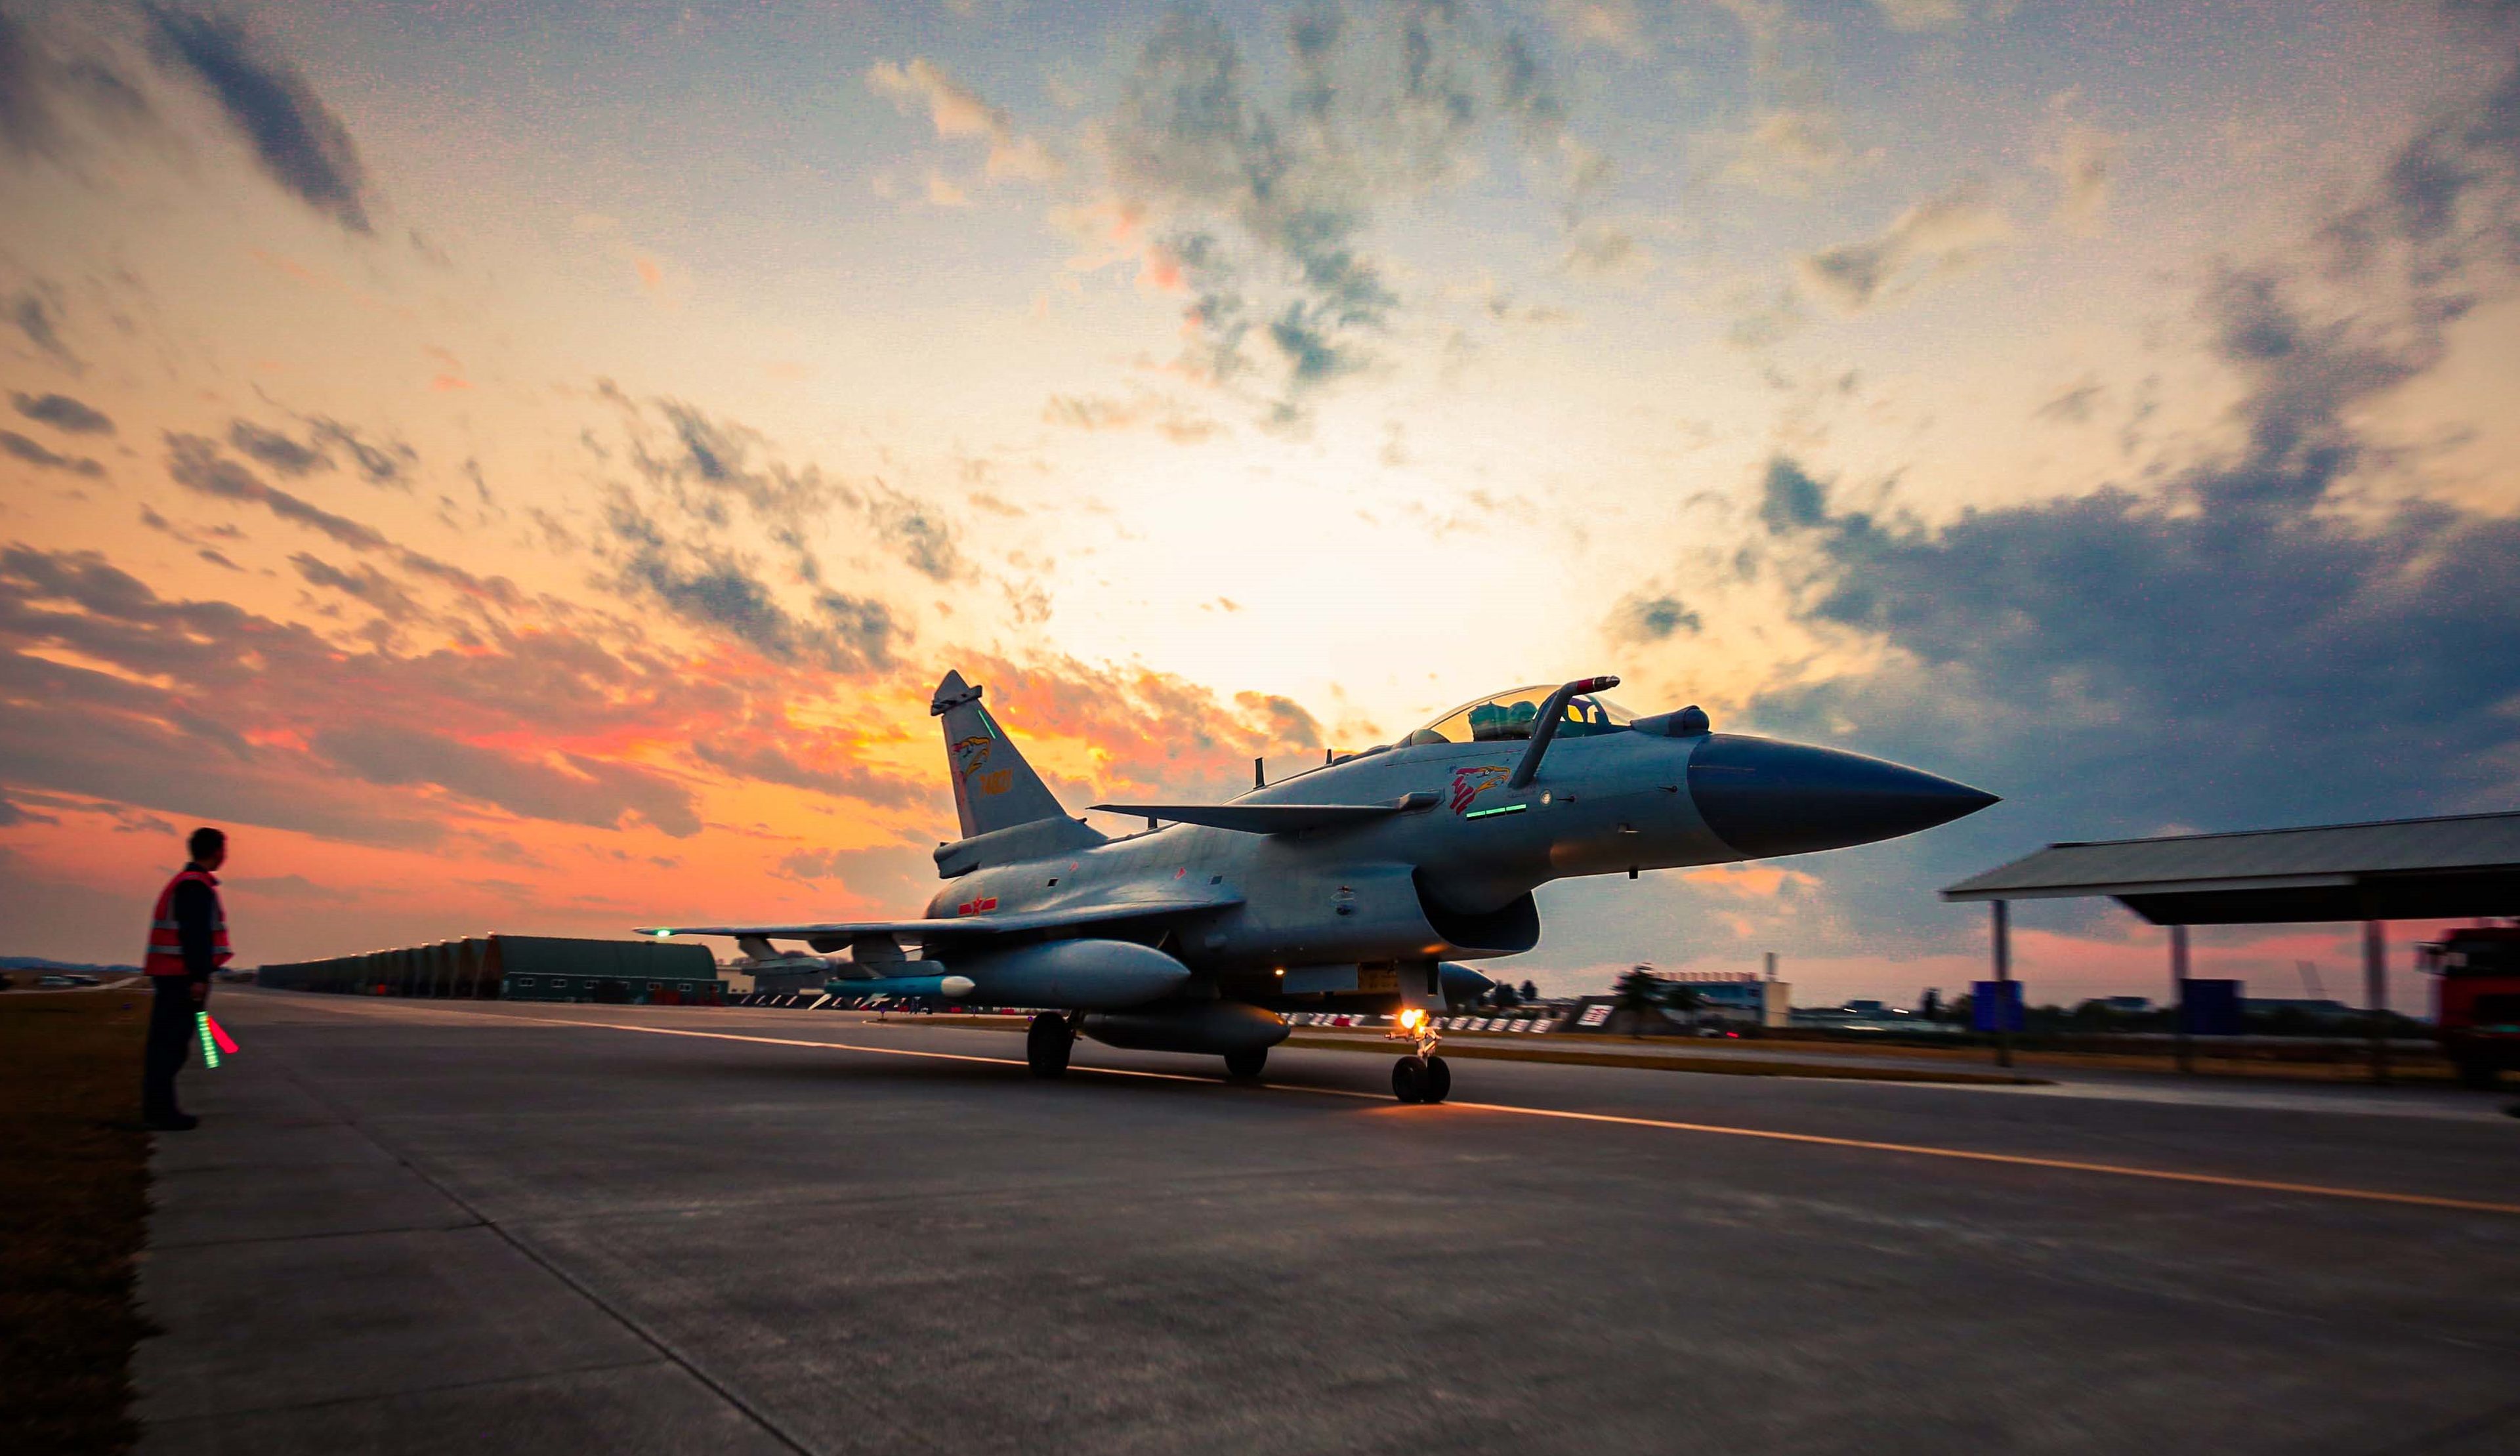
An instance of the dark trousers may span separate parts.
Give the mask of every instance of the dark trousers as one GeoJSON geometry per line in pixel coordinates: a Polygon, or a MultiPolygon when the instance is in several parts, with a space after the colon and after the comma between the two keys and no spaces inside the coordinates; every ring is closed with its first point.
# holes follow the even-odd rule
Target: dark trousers
{"type": "Polygon", "coordinates": [[[185,1064],[198,1034],[197,1008],[192,999],[193,979],[188,976],[149,976],[154,992],[144,1061],[143,1117],[155,1118],[178,1113],[174,1084],[175,1075],[185,1064]]]}

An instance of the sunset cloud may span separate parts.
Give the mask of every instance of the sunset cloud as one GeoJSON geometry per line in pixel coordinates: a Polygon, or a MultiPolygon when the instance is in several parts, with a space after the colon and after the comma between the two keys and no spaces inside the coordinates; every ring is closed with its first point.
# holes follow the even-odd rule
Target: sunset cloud
{"type": "Polygon", "coordinates": [[[638,766],[572,755],[520,757],[411,728],[372,722],[318,730],[311,745],[317,754],[369,782],[387,786],[429,785],[528,817],[607,828],[617,826],[625,815],[635,814],[668,835],[684,839],[700,832],[696,796],[689,787],[665,775],[638,766]]]}
{"type": "Polygon", "coordinates": [[[201,84],[253,153],[268,177],[353,234],[371,234],[373,198],[360,157],[345,126],[324,104],[296,66],[233,19],[155,4],[144,7],[160,66],[201,84]]]}
{"type": "Polygon", "coordinates": [[[1122,397],[1086,394],[1054,395],[1043,408],[1044,420],[1087,431],[1148,428],[1177,444],[1192,444],[1215,436],[1224,426],[1185,403],[1146,390],[1122,397]]]}
{"type": "Polygon", "coordinates": [[[331,468],[332,462],[326,455],[280,432],[263,428],[242,419],[231,423],[228,441],[233,448],[283,475],[299,476],[320,468],[331,468]]]}
{"type": "Polygon", "coordinates": [[[2056,221],[2074,231],[2089,233],[2098,226],[2107,208],[2120,163],[2122,148],[2120,139],[2108,132],[2079,123],[2068,123],[2051,149],[2042,154],[2041,161],[2054,176],[2060,193],[2055,209],[2056,221]]]}
{"type": "Polygon", "coordinates": [[[277,516],[315,531],[342,545],[364,551],[385,551],[391,544],[372,527],[318,507],[301,498],[272,486],[242,465],[223,457],[214,443],[197,435],[170,433],[165,436],[167,472],[176,482],[202,495],[230,501],[261,505],[277,516]]]}
{"type": "Polygon", "coordinates": [[[68,457],[55,452],[27,437],[10,430],[0,430],[0,453],[38,467],[91,477],[103,476],[103,466],[93,459],[68,457]]]}
{"type": "MultiPolygon", "coordinates": [[[[1065,165],[1047,145],[1018,131],[1012,116],[924,57],[915,57],[905,64],[878,61],[866,73],[867,84],[878,93],[891,99],[905,110],[924,109],[940,139],[982,139],[987,145],[984,172],[992,180],[1052,181],[1063,174],[1065,165]]],[[[931,173],[931,201],[936,180],[931,173]]],[[[963,200],[957,191],[953,205],[963,200]]]]}
{"type": "Polygon", "coordinates": [[[2013,229],[1981,181],[1969,178],[1904,210],[1878,235],[1822,249],[1798,260],[1797,277],[1808,289],[1845,314],[1856,314],[1911,290],[1931,279],[1961,271],[2012,237],[2013,229]]]}
{"type": "Polygon", "coordinates": [[[1731,154],[1720,174],[1725,180],[1771,192],[1791,195],[1806,193],[1817,184],[1852,170],[1864,160],[1845,137],[1843,119],[1835,110],[1816,106],[1775,108],[1760,113],[1745,132],[1718,139],[1718,154],[1731,154]]]}
{"type": "Polygon", "coordinates": [[[78,374],[83,368],[83,361],[71,350],[62,334],[64,306],[59,288],[46,281],[36,280],[0,298],[0,314],[29,343],[47,357],[78,374]]]}
{"type": "Polygon", "coordinates": [[[13,391],[11,397],[13,408],[22,416],[66,433],[76,434],[114,434],[114,424],[106,415],[73,398],[56,392],[35,396],[13,391]]]}
{"type": "Polygon", "coordinates": [[[2040,783],[2032,826],[2015,810],[1956,827],[1923,852],[1938,872],[1990,861],[2026,836],[2090,838],[2197,825],[2243,827],[2453,812],[2509,803],[2520,791],[2520,623],[2488,565],[2520,549],[2520,520],[2423,504],[2374,513],[2341,508],[2369,445],[2353,420],[2361,404],[2420,375],[2434,356],[2420,336],[2308,318],[2273,276],[2242,274],[2220,279],[2200,303],[2227,364],[2248,386],[2237,413],[2243,444],[2187,463],[2156,498],[2109,488],[2053,501],[1980,509],[1939,527],[1894,512],[1837,505],[1831,487],[1782,458],[1767,470],[1760,518],[1795,578],[1796,610],[1813,625],[1858,634],[1886,649],[1872,669],[1761,693],[1748,708],[1762,728],[1815,736],[1853,723],[1887,756],[1930,763],[2008,797],[2040,783]]]}
{"type": "Polygon", "coordinates": [[[805,589],[802,602],[791,608],[750,560],[723,548],[670,542],[652,519],[622,507],[611,515],[610,525],[628,549],[619,579],[624,591],[652,599],[692,625],[728,635],[777,663],[814,665],[833,672],[862,673],[890,666],[903,630],[883,602],[826,590],[805,589]]]}
{"type": "MultiPolygon", "coordinates": [[[[489,927],[611,935],[657,917],[911,912],[936,883],[924,850],[952,824],[928,689],[961,668],[1072,808],[1106,798],[1218,799],[1507,684],[1618,670],[1625,703],[1906,760],[2006,795],[1984,815],[1913,839],[1780,864],[1544,887],[1539,978],[1651,960],[1754,966],[1762,949],[1898,985],[1973,961],[1984,918],[1936,904],[1934,886],[2050,838],[2493,806],[2520,791],[2512,610],[2494,596],[2520,513],[2520,425],[2498,409],[2520,294],[2520,21],[2506,4],[2416,5],[2382,31],[2309,8],[2310,49],[2225,8],[2167,7],[2096,46],[1981,0],[1846,7],[1423,4],[1127,11],[1041,26],[870,7],[840,24],[739,6],[657,29],[564,6],[520,30],[476,8],[174,5],[0,9],[0,854],[31,891],[14,950],[70,951],[158,880],[192,821],[238,827],[252,951],[329,951],[489,927]]],[[[2084,974],[2159,955],[2105,912],[2051,911],[2036,952],[2084,974]]]]}
{"type": "Polygon", "coordinates": [[[1374,20],[1313,12],[1285,31],[1294,76],[1282,109],[1255,96],[1238,44],[1221,22],[1190,11],[1167,14],[1143,47],[1101,137],[1120,214],[1157,213],[1164,268],[1179,272],[1193,344],[1184,358],[1197,375],[1224,383],[1265,366],[1278,382],[1277,422],[1299,419],[1305,395],[1363,369],[1402,299],[1363,245],[1374,198],[1403,199],[1461,179],[1489,124],[1503,121],[1528,143],[1554,142],[1562,114],[1537,54],[1517,31],[1495,33],[1467,13],[1414,6],[1374,20]]]}

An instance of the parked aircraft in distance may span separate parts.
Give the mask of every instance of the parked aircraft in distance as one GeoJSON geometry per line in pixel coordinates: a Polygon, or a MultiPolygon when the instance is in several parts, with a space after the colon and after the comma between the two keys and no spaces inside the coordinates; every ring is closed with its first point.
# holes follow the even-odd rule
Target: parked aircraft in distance
{"type": "Polygon", "coordinates": [[[1288,1029],[1280,1012],[1326,1007],[1390,1009],[1407,1051],[1394,1065],[1391,1087],[1402,1102],[1442,1101],[1451,1085],[1431,1015],[1490,983],[1457,961],[1528,952],[1542,936],[1533,888],[1552,879],[1749,860],[1862,844],[1930,828],[1997,802],[1995,796],[1919,771],[1837,750],[1714,731],[1698,707],[1636,718],[1599,695],[1619,682],[1608,676],[1497,693],[1462,706],[1393,743],[1349,754],[1272,784],[1221,805],[1099,804],[1092,809],[1145,817],[1146,830],[1114,838],[1067,814],[958,672],[947,674],[929,705],[941,724],[963,837],[933,852],[944,886],[916,920],[653,928],[643,934],[730,936],[757,957],[782,939],[840,952],[849,991],[1041,1008],[1028,1029],[1028,1062],[1037,1077],[1061,1076],[1077,1034],[1116,1046],[1223,1056],[1229,1076],[1255,1079],[1288,1029]]]}

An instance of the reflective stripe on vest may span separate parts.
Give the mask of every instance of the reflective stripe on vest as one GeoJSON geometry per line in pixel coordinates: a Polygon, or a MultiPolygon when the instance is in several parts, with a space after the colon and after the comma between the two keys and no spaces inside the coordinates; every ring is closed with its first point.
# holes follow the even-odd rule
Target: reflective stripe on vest
{"type": "Polygon", "coordinates": [[[224,913],[216,889],[217,881],[207,872],[188,867],[171,878],[161,891],[154,909],[143,968],[150,976],[176,976],[186,974],[178,924],[172,914],[172,901],[177,887],[188,880],[199,882],[209,888],[213,901],[212,957],[214,965],[223,965],[232,958],[224,913]]]}

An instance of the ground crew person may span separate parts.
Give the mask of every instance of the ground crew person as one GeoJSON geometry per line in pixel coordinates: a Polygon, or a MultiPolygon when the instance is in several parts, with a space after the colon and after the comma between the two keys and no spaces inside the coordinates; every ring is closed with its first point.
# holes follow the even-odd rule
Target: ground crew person
{"type": "Polygon", "coordinates": [[[226,837],[218,828],[201,827],[188,840],[190,862],[161,889],[153,914],[144,967],[155,991],[144,1056],[143,1118],[151,1130],[190,1131],[200,1121],[178,1109],[173,1080],[185,1062],[197,1034],[197,1014],[205,1007],[212,972],[232,957],[213,872],[225,861],[226,837]]]}

